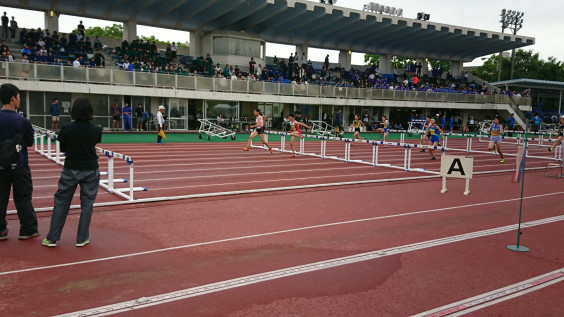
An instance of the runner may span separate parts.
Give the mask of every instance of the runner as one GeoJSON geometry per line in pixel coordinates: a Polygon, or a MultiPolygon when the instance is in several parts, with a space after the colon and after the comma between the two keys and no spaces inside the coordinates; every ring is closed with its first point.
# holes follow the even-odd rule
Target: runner
{"type": "Polygon", "coordinates": [[[499,153],[500,157],[501,157],[500,162],[500,163],[504,163],[504,158],[503,154],[501,150],[502,136],[504,129],[500,123],[500,119],[496,116],[494,119],[494,123],[491,125],[490,130],[490,141],[488,147],[489,150],[499,153]]]}
{"type": "Polygon", "coordinates": [[[556,141],[551,148],[548,149],[549,152],[552,152],[557,146],[561,144],[564,138],[564,115],[560,116],[560,123],[558,129],[558,136],[556,141]]]}
{"type": "Polygon", "coordinates": [[[376,131],[381,133],[381,138],[382,136],[384,137],[384,141],[387,142],[390,130],[390,125],[389,121],[386,116],[382,116],[382,122],[379,124],[383,126],[382,127],[377,129],[378,130],[376,131]]]}
{"type": "MultiPolygon", "coordinates": [[[[426,122],[422,125],[424,126],[422,127],[425,132],[422,136],[420,142],[421,145],[428,145],[429,141],[429,128],[431,124],[431,118],[428,114],[425,118],[426,122]]],[[[425,149],[423,149],[419,151],[421,152],[425,152],[425,149]]]]}
{"type": "MultiPolygon", "coordinates": [[[[431,146],[438,146],[439,144],[441,134],[443,134],[444,133],[442,129],[438,126],[437,126],[435,118],[430,120],[430,125],[428,128],[429,139],[430,139],[431,146]]],[[[436,158],[434,155],[434,151],[433,149],[429,149],[429,153],[431,154],[431,160],[436,160],[436,158]]]]}
{"type": "Polygon", "coordinates": [[[288,115],[289,124],[291,129],[290,136],[291,134],[291,143],[290,141],[292,152],[292,158],[295,158],[295,152],[294,147],[295,139],[298,137],[302,138],[301,133],[300,126],[303,126],[309,129],[311,129],[312,128],[303,123],[296,121],[293,114],[289,114],[291,115],[288,115]]]}
{"type": "Polygon", "coordinates": [[[360,139],[365,140],[364,138],[360,137],[360,125],[364,126],[366,128],[365,124],[360,120],[358,115],[355,115],[352,125],[354,128],[354,133],[353,138],[356,139],[360,139]]]}
{"type": "Polygon", "coordinates": [[[256,123],[255,125],[251,125],[250,128],[254,128],[256,130],[251,133],[251,134],[249,138],[247,146],[242,150],[247,151],[251,150],[250,149],[252,139],[256,137],[257,135],[260,136],[262,143],[268,147],[271,153],[273,153],[273,149],[272,148],[265,139],[264,134],[264,127],[265,117],[264,117],[259,109],[254,109],[254,113],[256,117],[256,123]]]}

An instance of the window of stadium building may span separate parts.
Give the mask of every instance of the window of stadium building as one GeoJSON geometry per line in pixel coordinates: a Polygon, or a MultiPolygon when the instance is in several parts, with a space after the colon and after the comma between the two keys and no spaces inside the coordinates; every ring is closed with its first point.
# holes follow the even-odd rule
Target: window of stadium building
{"type": "Polygon", "coordinates": [[[206,100],[206,119],[216,119],[221,113],[224,118],[230,118],[234,113],[237,118],[238,114],[238,109],[239,107],[237,102],[219,101],[214,101],[206,100]]]}
{"type": "Polygon", "coordinates": [[[262,58],[262,41],[244,39],[229,37],[214,37],[213,42],[213,53],[216,55],[224,55],[247,56],[251,56],[258,57],[262,58]]]}

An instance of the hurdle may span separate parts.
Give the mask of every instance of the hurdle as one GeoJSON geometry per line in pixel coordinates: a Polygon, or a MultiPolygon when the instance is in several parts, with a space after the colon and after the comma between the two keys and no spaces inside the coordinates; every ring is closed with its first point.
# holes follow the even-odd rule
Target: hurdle
{"type": "MultiPolygon", "coordinates": [[[[100,172],[100,176],[107,176],[107,179],[100,179],[100,186],[105,189],[110,193],[117,195],[129,201],[134,201],[134,192],[141,191],[147,191],[147,187],[134,187],[134,162],[130,156],[96,147],[96,151],[107,157],[108,161],[107,168],[107,172],[100,172]],[[124,160],[129,166],[129,179],[114,179],[114,158],[124,160]],[[127,183],[130,185],[126,188],[116,188],[115,183],[127,183]]],[[[34,134],[34,151],[59,165],[64,166],[65,155],[60,150],[60,144],[56,133],[46,129],[37,126],[33,126],[34,134]],[[52,147],[53,140],[55,145],[54,150],[52,147]]]]}
{"type": "Polygon", "coordinates": [[[147,191],[147,187],[134,187],[134,162],[130,156],[96,147],[96,151],[102,154],[108,158],[107,168],[109,172],[100,173],[100,174],[108,177],[104,180],[100,179],[100,186],[109,192],[117,195],[129,201],[134,201],[134,192],[143,191],[147,191]],[[116,179],[114,175],[114,159],[120,159],[125,161],[129,166],[129,179],[116,179]],[[114,183],[127,183],[130,185],[126,188],[116,188],[114,183]]]}
{"type": "MultiPolygon", "coordinates": [[[[407,171],[421,172],[435,175],[439,175],[439,172],[431,171],[421,168],[414,168],[411,166],[412,154],[412,149],[430,149],[445,152],[444,147],[415,144],[411,144],[399,142],[390,142],[370,140],[364,140],[339,137],[334,137],[314,135],[302,134],[299,145],[299,149],[297,153],[303,156],[309,156],[340,161],[348,163],[354,163],[367,165],[375,167],[385,167],[407,171]],[[387,147],[386,146],[403,148],[403,164],[397,165],[386,163],[382,163],[379,155],[380,151],[379,146],[387,147]],[[371,160],[356,160],[351,158],[351,146],[355,143],[372,145],[372,156],[371,160]],[[338,141],[344,143],[344,156],[327,155],[327,141],[338,141]],[[311,139],[320,141],[320,149],[319,153],[309,153],[305,151],[305,147],[306,139],[311,139]]],[[[265,131],[265,138],[268,142],[268,135],[277,135],[281,137],[281,143],[280,148],[273,148],[273,150],[284,153],[291,153],[291,151],[286,149],[286,137],[290,133],[274,131],[265,131]]],[[[254,145],[251,139],[251,148],[267,149],[264,145],[254,145]]]]}

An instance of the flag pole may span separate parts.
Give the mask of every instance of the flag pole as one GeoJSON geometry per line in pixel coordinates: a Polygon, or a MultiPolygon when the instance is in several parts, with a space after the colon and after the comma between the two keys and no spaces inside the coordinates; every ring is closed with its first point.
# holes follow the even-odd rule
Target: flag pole
{"type": "Polygon", "coordinates": [[[517,237],[517,241],[516,245],[509,245],[506,247],[510,250],[520,252],[526,252],[530,250],[527,247],[520,245],[521,229],[523,203],[524,190],[525,170],[526,159],[528,154],[528,135],[529,121],[528,118],[526,122],[525,137],[525,144],[524,155],[522,164],[523,168],[521,179],[521,185],[522,183],[520,202],[519,217],[517,237]]]}

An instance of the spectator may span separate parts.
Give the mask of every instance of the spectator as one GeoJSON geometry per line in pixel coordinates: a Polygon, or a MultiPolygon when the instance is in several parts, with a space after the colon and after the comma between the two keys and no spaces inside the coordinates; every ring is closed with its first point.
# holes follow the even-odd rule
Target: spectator
{"type": "Polygon", "coordinates": [[[112,107],[111,111],[113,119],[112,128],[112,130],[117,131],[119,131],[118,130],[120,126],[122,110],[121,105],[120,107],[119,102],[117,99],[114,101],[114,105],[112,107]]]}
{"type": "Polygon", "coordinates": [[[99,67],[105,67],[105,58],[103,54],[102,55],[100,51],[99,48],[94,56],[94,61],[96,66],[99,67]]]}
{"type": "Polygon", "coordinates": [[[324,61],[325,65],[325,69],[328,70],[329,68],[329,54],[327,54],[327,56],[325,58],[325,63],[324,61]]]}
{"type": "Polygon", "coordinates": [[[12,20],[10,22],[10,29],[12,42],[13,42],[16,36],[16,32],[18,29],[18,24],[15,20],[15,18],[16,17],[12,16],[12,20]]]}
{"type": "Polygon", "coordinates": [[[144,112],[143,105],[140,103],[136,109],[135,111],[136,113],[136,121],[137,125],[136,127],[136,131],[143,131],[144,112]]]}
{"type": "Polygon", "coordinates": [[[58,130],[60,113],[60,108],[59,101],[56,97],[53,101],[53,102],[50,107],[50,113],[52,118],[52,122],[51,129],[54,130],[58,130]]]}
{"type": "Polygon", "coordinates": [[[73,63],[72,66],[76,68],[82,67],[81,66],[80,59],[77,57],[73,63]]]}
{"type": "Polygon", "coordinates": [[[82,21],[80,21],[79,25],[77,27],[78,32],[81,36],[83,39],[85,36],[85,28],[82,21]]]}
{"type": "Polygon", "coordinates": [[[508,136],[511,137],[513,136],[513,132],[515,131],[515,120],[513,112],[508,119],[507,122],[508,136]]]}
{"type": "Polygon", "coordinates": [[[251,60],[249,62],[249,74],[254,74],[255,72],[255,67],[256,61],[255,63],[254,57],[251,57],[251,60]]]}
{"type": "Polygon", "coordinates": [[[127,131],[132,132],[132,127],[131,116],[132,110],[128,103],[126,102],[123,108],[123,115],[124,127],[124,131],[127,131]]]}
{"type": "Polygon", "coordinates": [[[2,38],[4,39],[8,39],[8,31],[9,19],[6,12],[3,13],[5,14],[1,17],[2,27],[2,38]]]}
{"type": "Polygon", "coordinates": [[[13,198],[14,202],[20,222],[19,239],[23,240],[35,237],[39,235],[36,214],[32,202],[32,195],[33,189],[31,172],[28,163],[28,154],[27,147],[33,145],[33,131],[31,122],[17,112],[20,107],[20,93],[18,88],[11,84],[3,84],[0,88],[0,96],[3,106],[0,112],[0,142],[14,138],[19,133],[21,133],[21,142],[22,148],[17,159],[6,169],[0,170],[0,240],[6,240],[8,237],[8,231],[6,218],[6,214],[11,188],[13,187],[13,198]]]}
{"type": "Polygon", "coordinates": [[[103,47],[101,42],[99,38],[99,36],[96,36],[94,41],[94,45],[93,46],[94,50],[101,50],[103,47]]]}
{"type": "Polygon", "coordinates": [[[540,118],[539,114],[536,114],[536,115],[533,120],[533,131],[535,132],[539,132],[540,130],[540,126],[541,126],[543,122],[542,118],[540,118]]]}
{"type": "Polygon", "coordinates": [[[301,63],[303,68],[305,68],[307,65],[307,59],[305,53],[302,53],[301,63]]]}
{"type": "Polygon", "coordinates": [[[66,153],[66,158],[58,185],[58,189],[54,196],[54,207],[51,218],[50,231],[41,244],[48,247],[56,247],[56,243],[60,238],[76,188],[80,184],[80,192],[81,210],[76,241],[76,247],[82,247],[90,243],[89,230],[94,203],[99,188],[100,176],[97,153],[95,148],[96,144],[101,142],[102,136],[102,128],[92,123],[93,117],[93,108],[91,102],[86,98],[79,98],[74,101],[71,111],[72,122],[64,124],[58,138],[62,151],[66,153]]]}
{"type": "Polygon", "coordinates": [[[177,63],[177,55],[178,47],[175,42],[172,42],[172,46],[170,47],[172,63],[175,64],[177,63]]]}

